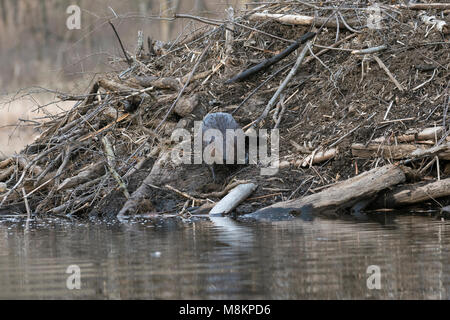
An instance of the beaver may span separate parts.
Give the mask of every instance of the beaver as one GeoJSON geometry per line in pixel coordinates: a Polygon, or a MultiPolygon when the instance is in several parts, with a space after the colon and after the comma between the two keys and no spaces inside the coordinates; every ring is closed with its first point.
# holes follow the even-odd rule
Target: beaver
{"type": "MultiPolygon", "coordinates": [[[[216,113],[211,113],[205,116],[202,123],[203,151],[205,150],[205,147],[213,142],[215,137],[213,136],[208,139],[205,136],[205,132],[210,129],[215,129],[220,131],[222,135],[223,141],[223,164],[226,164],[227,152],[226,154],[227,145],[232,144],[232,148],[234,148],[234,164],[239,163],[236,161],[237,157],[237,147],[238,143],[236,135],[231,139],[227,138],[226,133],[226,129],[237,130],[242,129],[230,113],[218,112],[216,113]]],[[[210,170],[214,181],[216,181],[216,179],[214,165],[209,165],[210,170]]],[[[247,158],[247,150],[246,152],[246,160],[247,158]]]]}

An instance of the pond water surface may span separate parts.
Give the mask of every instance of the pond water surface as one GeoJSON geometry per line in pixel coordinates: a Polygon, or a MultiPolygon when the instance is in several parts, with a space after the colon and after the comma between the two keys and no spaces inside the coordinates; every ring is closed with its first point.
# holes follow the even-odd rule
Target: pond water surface
{"type": "MultiPolygon", "coordinates": [[[[123,223],[84,223],[54,219],[34,221],[26,228],[24,220],[13,218],[0,220],[0,299],[27,299],[337,299],[448,299],[450,287],[450,223],[429,217],[406,215],[391,216],[382,214],[375,219],[363,222],[317,218],[311,221],[295,220],[279,222],[239,223],[227,218],[196,218],[186,222],[178,218],[155,223],[145,219],[123,223]],[[68,289],[67,280],[72,274],[65,272],[74,265],[80,268],[80,289],[68,289]],[[369,290],[368,283],[372,266],[379,269],[379,286],[369,290]]],[[[372,286],[378,282],[371,278],[372,286]]]]}

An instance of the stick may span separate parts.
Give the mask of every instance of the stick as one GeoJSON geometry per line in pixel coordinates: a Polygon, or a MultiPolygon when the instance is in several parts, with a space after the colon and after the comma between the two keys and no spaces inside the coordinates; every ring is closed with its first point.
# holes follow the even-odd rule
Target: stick
{"type": "Polygon", "coordinates": [[[382,51],[388,48],[387,47],[386,45],[382,45],[380,46],[363,49],[359,49],[351,51],[352,54],[371,54],[382,51]]]}
{"type": "Polygon", "coordinates": [[[234,82],[238,82],[242,81],[259,72],[280,61],[286,57],[295,50],[303,43],[310,39],[317,34],[313,32],[308,32],[303,35],[294,43],[288,47],[280,53],[262,62],[257,65],[250,68],[242,72],[230,79],[225,82],[225,84],[229,84],[234,82]]]}
{"type": "Polygon", "coordinates": [[[179,92],[177,97],[175,101],[174,101],[162,120],[161,121],[157,127],[155,128],[155,132],[159,131],[158,130],[163,124],[167,119],[176,105],[186,88],[189,84],[193,75],[195,72],[198,66],[206,54],[206,53],[209,49],[212,43],[211,41],[204,50],[190,73],[188,78],[183,87],[179,92]]]}
{"type": "Polygon", "coordinates": [[[419,89],[425,85],[426,84],[432,81],[436,73],[436,70],[438,69],[434,69],[433,73],[430,79],[427,80],[421,84],[412,89],[412,91],[415,91],[419,89]]]}
{"type": "Polygon", "coordinates": [[[374,55],[374,58],[382,69],[383,69],[391,80],[397,87],[402,93],[404,90],[403,86],[398,82],[386,66],[378,56],[374,55]]]}
{"type": "MultiPolygon", "coordinates": [[[[274,20],[278,22],[296,25],[306,25],[321,24],[326,27],[337,28],[337,22],[325,18],[300,15],[279,14],[261,13],[255,13],[249,17],[249,21],[264,21],[270,19],[274,20]]],[[[348,25],[346,22],[343,26],[348,30],[348,25]]],[[[355,23],[352,20],[351,24],[355,23]]]]}
{"type": "Polygon", "coordinates": [[[130,199],[130,195],[127,189],[126,185],[117,172],[114,168],[115,157],[112,146],[106,135],[102,139],[107,157],[107,164],[110,172],[117,182],[122,191],[126,198],[126,199],[130,199]]]}
{"type": "Polygon", "coordinates": [[[404,8],[414,10],[418,10],[437,9],[450,9],[450,3],[410,3],[405,5],[406,4],[396,5],[392,7],[397,8],[404,8]]]}
{"type": "MultiPolygon", "coordinates": [[[[355,131],[359,128],[360,128],[362,124],[360,124],[354,128],[347,133],[345,134],[336,141],[329,146],[327,147],[330,148],[331,148],[339,143],[346,137],[355,131]]],[[[370,120],[376,113],[375,113],[371,115],[366,121],[370,120]]]]}
{"type": "Polygon", "coordinates": [[[383,118],[383,120],[386,120],[389,113],[393,104],[394,100],[392,100],[389,105],[385,114],[383,118]]]}
{"type": "Polygon", "coordinates": [[[261,115],[255,122],[253,125],[254,127],[265,118],[271,109],[275,104],[279,96],[284,89],[292,78],[296,73],[299,67],[306,55],[310,47],[311,42],[309,40],[299,55],[294,66],[292,68],[287,76],[277,90],[267,105],[265,109],[261,115]]]}
{"type": "Polygon", "coordinates": [[[229,8],[225,10],[227,14],[228,19],[230,22],[229,29],[233,30],[232,31],[226,30],[225,33],[225,62],[227,63],[231,56],[233,52],[234,32],[234,25],[232,24],[234,20],[234,11],[233,7],[230,6],[229,8]]]}
{"type": "Polygon", "coordinates": [[[222,197],[226,195],[230,190],[236,187],[241,184],[245,184],[250,182],[247,180],[240,181],[238,180],[226,186],[222,191],[207,193],[208,194],[202,193],[199,195],[203,198],[222,197]]]}
{"type": "Polygon", "coordinates": [[[125,50],[121,40],[115,27],[112,23],[111,21],[108,21],[112,28],[118,40],[124,54],[128,64],[131,68],[132,64],[132,60],[128,57],[128,55],[125,50]]]}
{"type": "Polygon", "coordinates": [[[179,190],[167,184],[166,183],[165,187],[170,190],[173,191],[178,194],[190,200],[197,202],[203,202],[207,200],[199,199],[195,198],[186,193],[179,190]]]}
{"type": "Polygon", "coordinates": [[[289,63],[278,70],[272,74],[265,80],[252,91],[231,113],[232,114],[236,113],[240,108],[241,107],[263,86],[269,81],[281,72],[293,65],[293,61],[292,63],[289,63]]]}
{"type": "Polygon", "coordinates": [[[313,165],[311,164],[319,163],[333,158],[338,154],[338,150],[337,148],[333,148],[328,150],[315,153],[312,154],[308,156],[303,160],[299,162],[302,167],[311,166],[313,165]]]}

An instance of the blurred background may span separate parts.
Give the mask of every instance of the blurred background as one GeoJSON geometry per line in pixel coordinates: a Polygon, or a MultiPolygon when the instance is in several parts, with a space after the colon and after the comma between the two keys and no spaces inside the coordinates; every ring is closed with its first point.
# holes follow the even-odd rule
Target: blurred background
{"type": "Polygon", "coordinates": [[[37,135],[33,127],[35,120],[71,107],[73,102],[53,104],[44,108],[38,107],[56,100],[56,94],[44,89],[72,93],[85,93],[96,73],[125,69],[125,64],[111,63],[123,57],[120,46],[108,21],[113,22],[126,49],[132,53],[136,47],[138,30],[143,30],[145,40],[149,35],[152,40],[168,41],[175,38],[183,31],[185,35],[205,25],[190,19],[162,20],[176,13],[182,13],[213,18],[224,18],[226,8],[232,6],[237,11],[255,7],[258,1],[246,0],[129,0],[0,0],[0,159],[19,151],[37,135]],[[77,5],[81,10],[80,29],[69,30],[65,23],[72,14],[66,12],[69,5],[77,5]]]}

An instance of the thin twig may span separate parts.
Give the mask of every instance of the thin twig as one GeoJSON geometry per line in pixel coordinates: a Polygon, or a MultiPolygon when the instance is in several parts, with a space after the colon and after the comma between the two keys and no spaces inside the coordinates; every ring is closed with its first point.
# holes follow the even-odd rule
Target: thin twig
{"type": "Polygon", "coordinates": [[[403,92],[404,90],[403,86],[398,82],[386,66],[378,56],[374,55],[374,58],[381,68],[385,71],[388,76],[400,91],[403,92]]]}
{"type": "Polygon", "coordinates": [[[289,82],[296,73],[299,67],[306,55],[310,47],[312,41],[308,41],[305,45],[305,46],[299,55],[294,66],[292,68],[287,76],[283,81],[269,102],[260,117],[255,121],[253,125],[254,127],[265,118],[269,112],[275,104],[278,98],[281,93],[285,88],[289,82]]]}
{"type": "Polygon", "coordinates": [[[129,58],[127,53],[123,45],[121,40],[115,27],[112,23],[111,21],[108,21],[112,28],[119,42],[126,59],[127,62],[130,67],[132,66],[132,60],[129,58]]]}
{"type": "Polygon", "coordinates": [[[186,88],[190,83],[192,77],[199,65],[202,60],[211,46],[212,42],[209,42],[209,43],[205,48],[197,61],[189,75],[189,76],[182,89],[180,90],[176,99],[172,104],[171,106],[159,124],[155,129],[156,133],[161,127],[167,119],[176,105],[186,88]]]}

